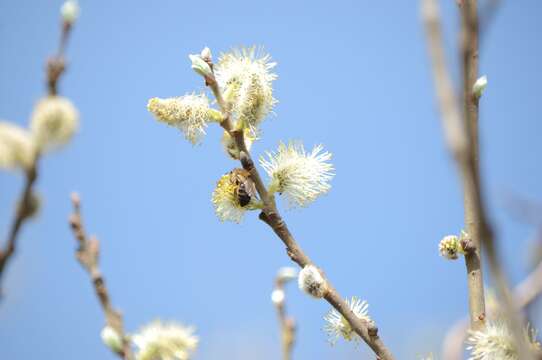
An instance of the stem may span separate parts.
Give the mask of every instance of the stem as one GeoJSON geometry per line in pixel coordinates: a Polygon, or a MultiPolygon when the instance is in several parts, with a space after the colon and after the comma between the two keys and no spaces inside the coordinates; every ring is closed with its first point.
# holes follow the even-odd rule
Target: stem
{"type": "Polygon", "coordinates": [[[14,254],[16,250],[17,240],[21,229],[25,222],[32,214],[32,206],[33,187],[37,178],[37,169],[38,155],[30,168],[25,171],[25,184],[22,192],[19,198],[16,213],[11,225],[9,234],[5,249],[0,251],[0,279],[1,281],[6,266],[8,262],[14,254]]]}
{"type": "MultiPolygon", "coordinates": [[[[498,292],[503,301],[503,306],[508,323],[518,345],[519,359],[529,358],[523,335],[522,326],[511,296],[504,274],[499,262],[494,234],[487,217],[485,204],[482,198],[482,190],[479,173],[478,158],[478,99],[472,96],[472,86],[476,80],[478,69],[478,23],[476,5],[476,0],[462,0],[462,52],[464,121],[461,115],[452,84],[451,77],[446,65],[438,8],[436,0],[422,0],[422,13],[425,24],[430,57],[432,61],[434,78],[447,144],[455,159],[463,184],[465,199],[465,221],[474,233],[469,233],[472,243],[481,245],[485,248],[491,272],[495,281],[498,292]]],[[[469,309],[471,326],[476,330],[484,327],[485,311],[482,276],[480,262],[480,246],[476,246],[475,254],[466,259],[469,279],[469,309]]]]}
{"type": "MultiPolygon", "coordinates": [[[[296,332],[295,320],[287,315],[285,302],[285,298],[284,300],[275,304],[280,325],[281,329],[281,334],[282,356],[283,360],[291,360],[292,356],[293,347],[295,342],[295,330],[296,332]]],[[[285,284],[283,280],[277,277],[275,284],[275,289],[280,291],[285,292],[285,284]]]]}
{"type": "MultiPolygon", "coordinates": [[[[220,124],[233,138],[240,152],[240,160],[243,168],[249,172],[264,206],[259,216],[260,219],[272,228],[275,233],[282,241],[286,247],[286,250],[289,257],[302,268],[310,264],[314,264],[297,243],[288,228],[278,211],[276,204],[274,195],[269,194],[254,163],[246,146],[244,135],[242,130],[234,130],[230,116],[229,106],[224,100],[220,89],[214,77],[205,77],[206,83],[211,89],[224,116],[224,121],[220,124]]],[[[366,321],[358,318],[350,309],[345,301],[334,288],[327,278],[328,290],[324,298],[333,307],[348,321],[352,328],[367,344],[375,353],[380,360],[390,360],[394,359],[392,354],[384,344],[378,335],[378,330],[374,324],[370,324],[366,321]]]]}
{"type": "Polygon", "coordinates": [[[123,349],[115,353],[120,357],[127,360],[132,360],[133,357],[129,342],[124,332],[122,315],[112,305],[107,287],[103,276],[98,266],[99,250],[99,242],[95,237],[88,238],[83,226],[80,208],[80,198],[75,192],[72,196],[72,202],[74,210],[69,219],[70,226],[74,236],[78,244],[78,248],[76,251],[76,257],[78,261],[88,273],[90,278],[96,295],[99,301],[105,316],[107,325],[114,329],[123,340],[123,349]]]}
{"type": "Polygon", "coordinates": [[[462,53],[463,87],[463,98],[465,123],[464,127],[470,146],[470,171],[474,184],[466,183],[464,187],[464,215],[466,230],[474,246],[474,251],[469,252],[464,256],[467,270],[467,280],[469,292],[469,309],[471,328],[475,330],[482,330],[485,325],[485,306],[483,276],[481,265],[481,225],[480,212],[477,208],[477,194],[478,190],[475,184],[479,182],[479,157],[478,124],[478,98],[472,95],[472,87],[478,76],[478,28],[476,0],[465,0],[462,6],[461,47],[462,53]]]}

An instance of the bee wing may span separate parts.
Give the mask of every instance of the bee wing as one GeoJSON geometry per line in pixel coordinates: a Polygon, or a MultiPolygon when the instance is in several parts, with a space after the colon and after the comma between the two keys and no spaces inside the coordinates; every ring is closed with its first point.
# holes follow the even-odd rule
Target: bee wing
{"type": "Polygon", "coordinates": [[[259,198],[257,192],[255,185],[255,184],[250,177],[248,177],[245,185],[246,187],[246,191],[248,195],[252,198],[258,199],[259,198]]]}

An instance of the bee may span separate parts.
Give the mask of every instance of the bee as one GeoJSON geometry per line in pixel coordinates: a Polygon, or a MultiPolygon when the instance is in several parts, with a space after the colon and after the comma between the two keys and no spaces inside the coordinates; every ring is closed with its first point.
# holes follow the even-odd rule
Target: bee
{"type": "Polygon", "coordinates": [[[253,199],[257,199],[257,195],[255,185],[250,177],[250,173],[245,170],[240,168],[236,168],[230,172],[230,181],[236,186],[235,195],[238,202],[241,207],[248,206],[253,199]]]}

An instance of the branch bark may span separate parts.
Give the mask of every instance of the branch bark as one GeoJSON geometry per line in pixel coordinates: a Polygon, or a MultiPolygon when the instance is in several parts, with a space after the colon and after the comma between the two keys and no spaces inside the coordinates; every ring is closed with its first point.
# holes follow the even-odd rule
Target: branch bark
{"type": "MultiPolygon", "coordinates": [[[[240,161],[243,168],[249,172],[258,193],[264,205],[259,217],[264,222],[271,228],[284,244],[289,257],[302,268],[311,264],[315,265],[298,244],[295,240],[281,216],[277,208],[274,195],[269,194],[246,146],[243,131],[234,129],[230,117],[230,110],[228,105],[224,100],[220,89],[214,76],[205,77],[206,85],[210,87],[223,114],[223,120],[221,125],[233,138],[240,153],[240,161]]],[[[345,301],[327,278],[328,289],[324,299],[332,306],[346,319],[353,329],[367,344],[375,353],[380,360],[392,360],[393,356],[380,338],[376,327],[364,320],[358,318],[350,309],[345,301]]]]}
{"type": "Polygon", "coordinates": [[[123,349],[115,353],[120,357],[127,360],[133,359],[133,357],[129,342],[125,334],[123,326],[123,319],[121,313],[114,308],[111,302],[108,290],[106,286],[105,280],[98,266],[99,258],[99,241],[94,237],[88,237],[84,229],[82,221],[80,199],[78,194],[73,193],[71,198],[73,206],[73,212],[69,218],[69,222],[74,236],[78,244],[76,255],[77,260],[89,275],[95,292],[105,316],[107,325],[116,331],[123,340],[123,349]]]}
{"type": "Polygon", "coordinates": [[[27,219],[29,219],[32,214],[34,205],[32,204],[33,188],[38,175],[37,170],[37,158],[32,166],[25,171],[25,182],[23,190],[19,198],[14,218],[11,225],[6,246],[3,250],[0,251],[0,281],[1,281],[6,265],[14,254],[16,250],[18,237],[21,229],[27,219]]]}

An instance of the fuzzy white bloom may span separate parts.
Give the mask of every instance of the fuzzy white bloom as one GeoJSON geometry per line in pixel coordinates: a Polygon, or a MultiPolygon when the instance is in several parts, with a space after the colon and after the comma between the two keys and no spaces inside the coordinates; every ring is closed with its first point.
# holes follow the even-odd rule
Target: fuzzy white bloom
{"type": "Polygon", "coordinates": [[[32,115],[30,127],[36,145],[39,151],[50,150],[64,145],[69,142],[75,133],[78,127],[79,117],[78,111],[69,99],[59,96],[47,96],[39,101],[36,105],[32,115]]]}
{"type": "Polygon", "coordinates": [[[261,207],[259,201],[256,196],[256,191],[253,183],[249,177],[249,173],[243,169],[235,169],[229,173],[222,176],[218,182],[212,196],[212,202],[215,208],[215,212],[221,221],[231,221],[239,223],[247,210],[253,210],[261,207]]]}
{"type": "Polygon", "coordinates": [[[445,258],[450,260],[454,260],[458,259],[458,254],[462,254],[463,250],[458,237],[454,235],[448,235],[443,238],[439,243],[439,252],[441,256],[445,258]]]}
{"type": "MultiPolygon", "coordinates": [[[[471,332],[467,342],[469,345],[467,348],[471,354],[470,360],[515,360],[519,359],[517,346],[513,335],[505,323],[499,321],[497,322],[487,322],[484,330],[471,332]]],[[[526,342],[532,350],[540,350],[540,345],[535,339],[535,333],[526,328],[523,335],[526,342]]]]}
{"type": "Polygon", "coordinates": [[[298,279],[298,285],[300,289],[309,295],[315,298],[322,298],[326,293],[328,288],[326,280],[325,280],[317,267],[313,265],[307,265],[299,272],[298,279]]]}
{"type": "MultiPolygon", "coordinates": [[[[346,341],[359,340],[359,336],[354,331],[348,321],[336,310],[333,307],[324,318],[326,322],[324,329],[328,334],[330,343],[335,344],[339,337],[343,337],[346,341]]],[[[362,301],[358,298],[354,296],[350,301],[347,298],[346,301],[352,312],[360,319],[370,322],[373,321],[369,318],[368,311],[368,304],[366,301],[362,301]]]]}
{"type": "Polygon", "coordinates": [[[298,206],[303,207],[308,205],[321,195],[326,193],[331,189],[330,181],[334,176],[332,164],[328,162],[332,156],[330,152],[322,152],[323,148],[321,145],[315,146],[311,153],[306,153],[302,143],[298,142],[291,142],[287,145],[280,142],[277,152],[266,152],[269,159],[260,158],[260,163],[264,169],[271,178],[271,183],[269,187],[269,192],[273,193],[275,192],[284,193],[288,199],[290,206],[298,206]]]}
{"type": "Polygon", "coordinates": [[[277,275],[277,279],[282,282],[287,282],[293,280],[298,277],[298,270],[292,267],[282,267],[278,270],[277,275]]]}
{"type": "Polygon", "coordinates": [[[35,158],[35,150],[31,135],[28,131],[14,124],[8,122],[0,121],[0,168],[6,169],[29,168],[32,164],[35,158]]]}
{"type": "Polygon", "coordinates": [[[272,82],[278,77],[272,71],[276,64],[270,61],[270,56],[267,54],[262,54],[254,47],[250,47],[232,51],[221,56],[215,68],[215,76],[219,85],[224,93],[226,100],[232,104],[232,110],[237,118],[237,126],[250,128],[253,133],[257,134],[258,126],[271,111],[276,101],[273,97],[273,93],[272,82]]]}
{"type": "Polygon", "coordinates": [[[190,94],[180,97],[162,99],[160,98],[151,98],[148,103],[147,108],[156,118],[156,119],[181,130],[184,134],[185,138],[193,144],[198,144],[206,133],[205,128],[209,122],[214,121],[213,116],[213,112],[209,105],[209,101],[206,95],[202,94],[190,94]]]}
{"type": "Polygon", "coordinates": [[[195,330],[191,327],[187,327],[173,323],[163,323],[157,320],[142,328],[137,334],[133,335],[132,340],[138,349],[136,356],[136,360],[188,360],[198,344],[198,338],[193,334],[195,330]]]}
{"type": "Polygon", "coordinates": [[[123,350],[123,342],[122,338],[115,329],[109,326],[105,326],[102,330],[100,334],[101,338],[105,345],[109,347],[113,352],[119,352],[123,350]]]}
{"type": "MultiPolygon", "coordinates": [[[[240,156],[240,152],[235,142],[235,141],[227,131],[224,131],[221,141],[224,150],[231,158],[235,160],[239,160],[240,156]]],[[[244,137],[246,149],[250,151],[252,145],[255,140],[257,140],[251,133],[249,129],[244,129],[244,137]]]]}
{"type": "Polygon", "coordinates": [[[60,11],[62,19],[66,22],[72,24],[76,21],[79,16],[80,12],[80,8],[77,0],[66,0],[61,7],[60,11]]]}
{"type": "Polygon", "coordinates": [[[278,305],[282,304],[285,298],[285,294],[284,290],[280,289],[274,289],[271,295],[271,299],[273,303],[273,304],[278,305]]]}
{"type": "Polygon", "coordinates": [[[191,67],[195,72],[204,77],[212,75],[212,71],[209,64],[198,54],[192,54],[188,56],[192,63],[191,67]]]}
{"type": "Polygon", "coordinates": [[[476,81],[473,85],[473,90],[472,88],[473,93],[477,98],[481,97],[488,83],[487,77],[488,76],[484,75],[479,78],[476,81]]]}

